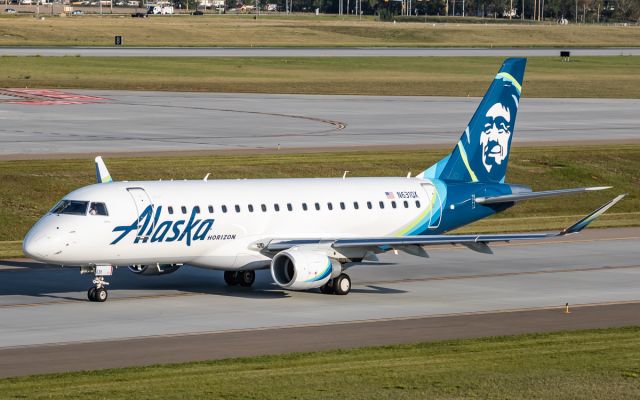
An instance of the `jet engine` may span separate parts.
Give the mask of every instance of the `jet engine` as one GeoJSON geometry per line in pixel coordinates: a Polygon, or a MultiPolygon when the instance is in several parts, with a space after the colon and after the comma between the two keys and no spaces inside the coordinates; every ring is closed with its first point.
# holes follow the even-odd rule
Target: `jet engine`
{"type": "Polygon", "coordinates": [[[154,275],[163,275],[172,273],[178,270],[181,265],[175,264],[155,264],[153,265],[133,265],[128,267],[130,271],[136,274],[141,275],[149,276],[154,275]]]}
{"type": "Polygon", "coordinates": [[[293,247],[293,248],[280,252],[273,257],[270,268],[273,279],[280,286],[286,289],[297,290],[304,290],[318,288],[326,284],[331,279],[340,275],[342,268],[339,262],[330,258],[323,252],[293,247]]]}

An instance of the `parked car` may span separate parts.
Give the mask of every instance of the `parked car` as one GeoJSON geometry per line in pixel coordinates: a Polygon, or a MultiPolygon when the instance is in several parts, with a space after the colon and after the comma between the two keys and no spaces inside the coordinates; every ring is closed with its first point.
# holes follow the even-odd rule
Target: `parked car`
{"type": "Polygon", "coordinates": [[[17,11],[15,9],[11,8],[7,8],[4,10],[6,13],[13,14],[17,13],[17,11]]]}
{"type": "Polygon", "coordinates": [[[198,11],[195,11],[191,14],[194,15],[204,15],[204,12],[200,10],[196,10],[198,11]]]}
{"type": "Polygon", "coordinates": [[[81,10],[75,10],[71,12],[71,15],[82,15],[85,13],[81,10]]]}
{"type": "Polygon", "coordinates": [[[147,17],[146,13],[141,12],[137,12],[130,15],[134,18],[145,18],[147,17]]]}

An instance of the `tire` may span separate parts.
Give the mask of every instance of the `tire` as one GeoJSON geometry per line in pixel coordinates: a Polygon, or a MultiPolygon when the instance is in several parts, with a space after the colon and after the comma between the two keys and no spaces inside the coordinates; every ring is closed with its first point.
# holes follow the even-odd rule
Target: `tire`
{"type": "Polygon", "coordinates": [[[337,295],[346,295],[350,292],[351,288],[351,281],[349,276],[345,274],[341,274],[338,278],[335,279],[334,284],[334,293],[337,295]]]}
{"type": "Polygon", "coordinates": [[[96,287],[90,287],[87,292],[87,296],[90,301],[95,302],[96,300],[96,287]]]}
{"type": "Polygon", "coordinates": [[[108,293],[106,289],[102,288],[98,288],[100,289],[96,289],[95,296],[97,302],[104,302],[106,301],[108,297],[108,293]]]}
{"type": "Polygon", "coordinates": [[[251,287],[255,281],[255,271],[251,270],[246,270],[248,271],[241,271],[237,273],[238,279],[240,286],[245,287],[251,287]]]}
{"type": "Polygon", "coordinates": [[[230,286],[234,286],[238,284],[239,283],[239,279],[238,272],[234,271],[225,271],[224,274],[224,280],[226,284],[230,286]]]}
{"type": "Polygon", "coordinates": [[[330,279],[326,284],[320,287],[320,290],[322,294],[333,294],[334,292],[334,279],[330,279]]]}

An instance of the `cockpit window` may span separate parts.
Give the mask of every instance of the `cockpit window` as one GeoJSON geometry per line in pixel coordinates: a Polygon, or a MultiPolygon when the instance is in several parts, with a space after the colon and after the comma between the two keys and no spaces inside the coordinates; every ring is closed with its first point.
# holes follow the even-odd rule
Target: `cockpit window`
{"type": "Polygon", "coordinates": [[[92,202],[89,208],[89,214],[91,215],[108,216],[108,212],[105,203],[97,202],[92,202]]]}
{"type": "Polygon", "coordinates": [[[89,202],[87,201],[62,200],[53,208],[51,212],[57,214],[82,215],[86,215],[89,202]]]}

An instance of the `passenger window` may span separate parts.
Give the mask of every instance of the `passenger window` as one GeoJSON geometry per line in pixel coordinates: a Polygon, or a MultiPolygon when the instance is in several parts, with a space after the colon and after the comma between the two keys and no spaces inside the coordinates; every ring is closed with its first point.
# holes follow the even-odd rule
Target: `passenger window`
{"type": "Polygon", "coordinates": [[[420,208],[421,206],[420,201],[416,200],[415,203],[417,208],[420,208]]]}
{"type": "Polygon", "coordinates": [[[240,211],[240,207],[239,205],[235,205],[235,210],[238,214],[240,211]]]}
{"type": "Polygon", "coordinates": [[[340,208],[343,210],[345,210],[346,206],[345,208],[345,204],[344,202],[340,202],[340,208]]]}
{"type": "Polygon", "coordinates": [[[181,206],[181,210],[183,214],[186,214],[187,212],[187,210],[185,206],[181,206]]]}
{"type": "Polygon", "coordinates": [[[248,207],[249,212],[253,212],[254,210],[253,205],[249,204],[248,207]]]}
{"type": "Polygon", "coordinates": [[[198,214],[200,213],[200,208],[199,206],[195,206],[194,209],[195,213],[198,214]]]}
{"type": "Polygon", "coordinates": [[[101,203],[95,202],[90,204],[89,213],[91,215],[109,216],[108,215],[107,209],[105,203],[101,203]]]}
{"type": "Polygon", "coordinates": [[[209,213],[214,213],[214,209],[212,205],[209,205],[208,208],[209,213]]]}
{"type": "Polygon", "coordinates": [[[384,209],[384,202],[382,201],[379,202],[380,209],[384,209]]]}
{"type": "Polygon", "coordinates": [[[80,215],[86,215],[89,202],[87,201],[83,201],[63,200],[54,207],[51,212],[57,214],[80,215]]]}
{"type": "Polygon", "coordinates": [[[223,213],[227,213],[227,207],[226,205],[222,205],[221,210],[222,208],[223,213]]]}
{"type": "Polygon", "coordinates": [[[394,208],[394,210],[397,206],[396,202],[394,201],[391,202],[392,208],[394,208]]]}
{"type": "Polygon", "coordinates": [[[355,210],[359,209],[359,205],[358,202],[354,202],[353,205],[354,205],[354,209],[357,209],[355,210]]]}
{"type": "Polygon", "coordinates": [[[307,211],[308,207],[307,209],[307,205],[306,203],[302,203],[302,207],[304,211],[307,211]]]}
{"type": "Polygon", "coordinates": [[[333,210],[333,207],[331,202],[329,202],[328,201],[327,206],[329,210],[333,210]]]}
{"type": "Polygon", "coordinates": [[[168,209],[169,214],[173,214],[174,210],[173,212],[173,207],[171,206],[169,206],[168,209]]]}
{"type": "Polygon", "coordinates": [[[293,211],[293,208],[291,203],[287,203],[287,207],[288,211],[293,211]]]}
{"type": "Polygon", "coordinates": [[[268,211],[267,210],[267,208],[265,204],[261,204],[261,210],[264,212],[268,211]]]}
{"type": "Polygon", "coordinates": [[[320,205],[319,203],[315,203],[315,208],[316,210],[320,210],[320,205]]]}
{"type": "Polygon", "coordinates": [[[372,204],[369,200],[367,203],[367,205],[368,209],[372,209],[372,204]]]}
{"type": "Polygon", "coordinates": [[[408,203],[409,202],[405,200],[403,203],[404,203],[404,207],[407,208],[409,207],[408,203]]]}
{"type": "Polygon", "coordinates": [[[279,204],[275,203],[274,204],[274,210],[277,212],[281,211],[280,210],[279,204]]]}

